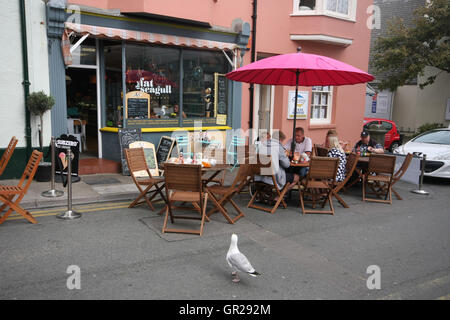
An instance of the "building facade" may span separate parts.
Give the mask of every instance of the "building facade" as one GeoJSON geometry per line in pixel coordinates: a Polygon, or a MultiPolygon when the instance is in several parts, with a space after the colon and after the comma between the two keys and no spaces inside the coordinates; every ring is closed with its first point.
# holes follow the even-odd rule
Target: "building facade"
{"type": "MultiPolygon", "coordinates": [[[[81,126],[82,152],[96,157],[120,161],[118,130],[138,127],[142,131],[143,139],[157,145],[161,137],[180,131],[190,135],[199,125],[213,133],[227,147],[238,128],[243,135],[249,129],[282,130],[289,138],[293,128],[293,120],[288,110],[292,105],[293,87],[255,85],[253,91],[253,110],[250,106],[250,85],[227,80],[223,74],[251,62],[252,43],[255,42],[255,59],[261,59],[274,55],[296,52],[299,46],[303,52],[328,56],[352,65],[362,70],[367,70],[370,44],[370,30],[367,26],[367,10],[373,0],[319,0],[313,1],[293,0],[273,1],[269,0],[249,1],[192,0],[188,2],[181,0],[155,1],[81,0],[50,0],[47,4],[39,1],[25,1],[28,10],[32,15],[27,17],[28,43],[33,46],[34,75],[43,77],[32,81],[32,91],[43,89],[55,98],[57,104],[45,117],[44,142],[50,137],[73,132],[75,126],[81,126]],[[251,40],[251,28],[255,29],[256,36],[251,40]]],[[[336,129],[341,139],[354,143],[358,140],[364,118],[365,84],[336,87],[300,87],[302,113],[296,122],[315,143],[322,143],[328,129],[336,129]]],[[[15,110],[19,113],[13,118],[21,124],[15,128],[19,137],[24,131],[24,101],[16,98],[15,110]]],[[[11,48],[11,57],[19,51],[19,35],[6,34],[15,40],[16,49],[11,48]]],[[[1,149],[7,146],[7,135],[2,135],[1,149]]],[[[20,91],[22,87],[17,79],[15,91],[20,91]]],[[[17,64],[16,69],[21,67],[20,60],[16,57],[17,64]]],[[[33,148],[38,138],[33,137],[33,148]]]]}

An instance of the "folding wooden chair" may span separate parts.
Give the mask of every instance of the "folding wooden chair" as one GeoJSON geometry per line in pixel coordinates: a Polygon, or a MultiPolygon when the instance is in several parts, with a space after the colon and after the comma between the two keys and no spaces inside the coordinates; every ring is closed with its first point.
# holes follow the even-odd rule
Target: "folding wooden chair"
{"type": "Polygon", "coordinates": [[[333,189],[338,168],[339,160],[338,158],[321,157],[311,157],[309,170],[305,180],[299,183],[299,196],[303,214],[310,213],[325,213],[334,215],[334,208],[332,203],[333,189]],[[324,208],[327,201],[329,202],[330,210],[319,210],[305,209],[305,203],[304,196],[308,196],[312,197],[313,209],[315,208],[315,202],[324,197],[322,208],[324,208]]]}
{"type": "Polygon", "coordinates": [[[344,208],[349,208],[349,207],[346,203],[340,196],[338,193],[343,189],[346,184],[351,178],[358,162],[360,156],[354,153],[352,153],[347,157],[346,168],[345,172],[346,176],[345,179],[341,182],[335,182],[335,185],[333,189],[333,195],[344,208]]]}
{"type": "Polygon", "coordinates": [[[0,176],[2,175],[5,170],[8,163],[11,157],[18,142],[18,139],[14,136],[13,136],[10,141],[8,146],[2,155],[1,159],[0,160],[0,176]]]}
{"type": "Polygon", "coordinates": [[[166,183],[165,188],[168,201],[166,208],[166,212],[163,225],[162,232],[195,234],[202,235],[206,216],[206,210],[208,195],[203,189],[201,165],[183,164],[177,164],[165,163],[164,167],[166,178],[166,183]],[[183,229],[167,228],[167,224],[169,215],[172,225],[176,219],[186,219],[201,220],[200,229],[183,229]],[[194,210],[198,210],[201,216],[188,216],[174,215],[172,212],[173,209],[178,209],[181,207],[175,207],[171,204],[175,202],[189,202],[194,204],[194,210]]]}
{"type": "Polygon", "coordinates": [[[316,144],[313,146],[313,150],[312,155],[315,156],[323,157],[327,157],[329,149],[320,145],[316,144]]]}
{"type": "MultiPolygon", "coordinates": [[[[162,191],[164,187],[164,177],[152,177],[146,161],[143,148],[125,148],[125,154],[130,173],[133,180],[140,193],[138,197],[129,205],[129,209],[145,202],[153,212],[154,208],[152,201],[155,196],[159,194],[163,200],[167,203],[166,199],[162,191]],[[155,189],[151,190],[153,186],[155,189]]],[[[158,213],[162,214],[162,210],[158,213]]]]}
{"type": "Polygon", "coordinates": [[[280,204],[285,208],[287,208],[287,204],[284,200],[284,196],[290,183],[287,182],[284,187],[280,189],[277,184],[275,174],[272,169],[271,161],[270,156],[265,156],[270,158],[270,162],[267,164],[261,164],[260,160],[259,163],[250,165],[251,169],[251,173],[253,176],[256,175],[270,176],[273,184],[270,185],[260,181],[254,181],[255,188],[256,190],[248,204],[247,207],[262,210],[268,212],[272,214],[276,211],[280,204]],[[271,202],[271,199],[274,195],[279,197],[278,199],[271,208],[269,208],[254,204],[257,199],[264,200],[267,195],[271,197],[265,202],[271,202]],[[271,174],[269,175],[262,170],[271,170],[271,174]]]}
{"type": "Polygon", "coordinates": [[[233,201],[232,197],[240,192],[249,182],[251,174],[251,165],[247,164],[240,164],[238,172],[231,186],[221,186],[219,185],[207,187],[206,188],[211,200],[215,205],[217,207],[210,210],[207,215],[208,217],[217,211],[221,212],[230,224],[234,224],[238,220],[243,217],[244,217],[244,213],[240,209],[238,205],[233,201]],[[225,207],[227,202],[230,202],[238,214],[233,219],[229,216],[228,212],[225,207]]]}
{"type": "MultiPolygon", "coordinates": [[[[403,200],[402,198],[394,188],[395,183],[401,179],[401,178],[407,170],[412,160],[414,154],[408,153],[403,162],[401,167],[394,173],[392,182],[391,186],[391,190],[394,194],[398,200],[403,200]]],[[[381,189],[385,189],[386,185],[381,185],[380,184],[378,192],[379,190],[381,193],[381,189]]]]}
{"type": "Polygon", "coordinates": [[[38,165],[41,160],[43,156],[43,153],[36,150],[34,150],[29,160],[22,176],[18,184],[14,186],[8,185],[0,185],[0,201],[4,203],[0,209],[0,213],[9,207],[9,209],[0,219],[0,224],[2,224],[13,211],[15,211],[20,214],[26,219],[33,224],[38,223],[31,214],[30,212],[24,209],[19,205],[21,201],[25,195],[33,179],[38,167],[38,165]]]}
{"type": "Polygon", "coordinates": [[[396,158],[395,156],[380,154],[371,154],[369,158],[368,170],[363,176],[363,201],[369,201],[387,203],[392,204],[392,185],[395,167],[396,158]],[[370,182],[373,184],[371,188],[374,194],[378,197],[377,199],[371,198],[366,198],[366,185],[370,182]],[[378,198],[383,195],[384,192],[384,200],[378,198]],[[377,191],[375,188],[376,186],[378,189],[377,191]]]}

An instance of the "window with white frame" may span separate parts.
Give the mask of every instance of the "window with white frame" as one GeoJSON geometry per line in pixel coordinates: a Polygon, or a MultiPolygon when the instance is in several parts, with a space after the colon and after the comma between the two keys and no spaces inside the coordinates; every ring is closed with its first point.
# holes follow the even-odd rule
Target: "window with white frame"
{"type": "Polygon", "coordinates": [[[357,0],[293,0],[293,16],[298,15],[325,15],[343,19],[355,21],[356,17],[356,12],[357,0]]]}
{"type": "Polygon", "coordinates": [[[327,124],[331,123],[332,105],[332,100],[333,86],[313,86],[312,89],[311,107],[310,122],[312,124],[327,124]]]}

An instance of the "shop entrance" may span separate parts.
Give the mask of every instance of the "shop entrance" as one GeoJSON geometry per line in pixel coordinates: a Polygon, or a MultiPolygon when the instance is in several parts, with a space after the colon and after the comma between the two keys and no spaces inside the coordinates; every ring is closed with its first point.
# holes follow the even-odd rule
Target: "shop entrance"
{"type": "Polygon", "coordinates": [[[66,71],[67,112],[67,121],[68,133],[76,136],[80,142],[81,146],[80,158],[99,157],[98,137],[97,82],[96,69],[90,68],[69,67],[66,71]]]}

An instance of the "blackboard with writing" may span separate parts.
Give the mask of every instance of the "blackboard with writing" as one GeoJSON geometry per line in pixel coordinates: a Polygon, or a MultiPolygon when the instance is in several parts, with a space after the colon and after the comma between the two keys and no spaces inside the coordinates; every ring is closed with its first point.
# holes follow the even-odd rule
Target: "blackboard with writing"
{"type": "Polygon", "coordinates": [[[129,145],[134,142],[142,140],[142,135],[141,130],[140,128],[136,128],[130,129],[126,128],[128,129],[119,129],[118,133],[120,149],[121,158],[122,170],[122,174],[125,175],[130,175],[130,174],[125,156],[125,154],[123,150],[125,148],[129,148],[129,145]]]}
{"type": "Polygon", "coordinates": [[[176,141],[175,139],[167,136],[163,136],[160,140],[156,153],[157,160],[158,164],[160,164],[166,161],[170,156],[173,148],[176,141]]]}
{"type": "Polygon", "coordinates": [[[221,74],[215,73],[215,93],[214,102],[215,106],[216,124],[226,125],[227,121],[227,116],[228,94],[228,81],[225,75],[221,74]]]}
{"type": "Polygon", "coordinates": [[[228,94],[228,81],[225,75],[217,74],[216,75],[216,87],[215,96],[216,94],[215,101],[217,110],[217,114],[227,114],[228,94]]]}
{"type": "Polygon", "coordinates": [[[126,119],[146,119],[150,117],[150,98],[149,94],[139,91],[134,91],[126,94],[126,119]]]}

